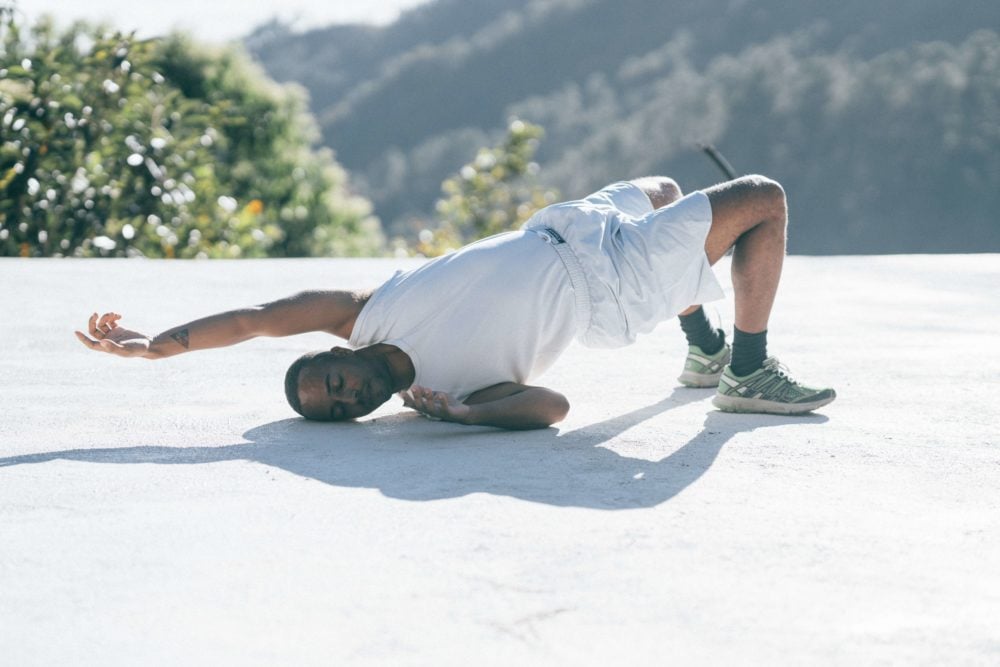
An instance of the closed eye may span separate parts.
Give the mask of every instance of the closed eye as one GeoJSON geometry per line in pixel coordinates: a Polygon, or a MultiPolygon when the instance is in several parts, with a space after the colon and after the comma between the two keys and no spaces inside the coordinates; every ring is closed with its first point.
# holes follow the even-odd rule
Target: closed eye
{"type": "Polygon", "coordinates": [[[332,384],[330,375],[328,374],[325,378],[325,384],[328,394],[328,395],[332,395],[334,391],[340,391],[343,387],[344,381],[342,376],[338,376],[338,380],[335,388],[332,384]]]}

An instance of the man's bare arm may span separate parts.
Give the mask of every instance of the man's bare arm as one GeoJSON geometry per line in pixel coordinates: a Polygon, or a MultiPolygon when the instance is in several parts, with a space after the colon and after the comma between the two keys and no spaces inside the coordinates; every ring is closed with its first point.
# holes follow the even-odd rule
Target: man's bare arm
{"type": "Polygon", "coordinates": [[[516,383],[501,383],[476,392],[469,396],[464,403],[459,403],[447,394],[416,386],[401,394],[404,404],[427,415],[441,419],[471,425],[485,425],[514,430],[521,430],[545,428],[564,419],[569,409],[569,404],[565,396],[546,388],[529,386],[516,383]]]}
{"type": "Polygon", "coordinates": [[[120,315],[108,312],[99,318],[96,313],[91,316],[88,326],[89,335],[76,331],[79,340],[92,349],[122,356],[159,359],[191,351],[229,346],[260,336],[278,337],[316,331],[326,332],[347,339],[350,335],[355,321],[368,297],[368,293],[341,291],[307,291],[265,304],[221,313],[202,318],[168,329],[153,337],[119,326],[120,315]]]}

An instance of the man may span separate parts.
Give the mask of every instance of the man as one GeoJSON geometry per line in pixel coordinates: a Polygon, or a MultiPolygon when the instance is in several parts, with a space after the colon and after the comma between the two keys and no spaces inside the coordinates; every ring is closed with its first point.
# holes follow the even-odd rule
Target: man
{"type": "Polygon", "coordinates": [[[257,336],[285,336],[321,330],[348,340],[355,349],[340,347],[305,355],[290,366],[285,381],[286,397],[296,412],[312,420],[344,420],[366,415],[399,391],[405,405],[433,418],[514,429],[544,428],[563,419],[570,408],[565,396],[549,389],[525,384],[549,367],[574,338],[594,348],[627,345],[665,319],[678,315],[690,349],[679,381],[688,386],[718,387],[713,402],[722,411],[803,414],[835,400],[833,389],[813,389],[797,383],[777,361],[766,354],[767,325],[784,261],[787,218],[785,194],[779,183],[761,176],[747,176],[684,196],[672,178],[650,177],[614,184],[582,200],[553,205],[536,213],[521,230],[487,238],[408,272],[399,272],[375,291],[309,291],[263,305],[214,315],[166,330],[152,338],[120,326],[118,313],[91,316],[88,335],[77,330],[79,340],[96,351],[155,359],[195,350],[232,345],[257,336]],[[711,268],[731,248],[736,325],[732,345],[708,321],[700,304],[723,296],[711,268]]]}

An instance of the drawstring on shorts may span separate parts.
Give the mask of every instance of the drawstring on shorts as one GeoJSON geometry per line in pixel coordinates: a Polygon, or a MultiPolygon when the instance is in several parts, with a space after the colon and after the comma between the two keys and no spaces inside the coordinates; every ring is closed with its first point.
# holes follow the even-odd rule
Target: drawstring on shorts
{"type": "Polygon", "coordinates": [[[589,288],[579,260],[573,251],[559,233],[547,226],[529,230],[538,235],[556,251],[568,274],[575,297],[575,309],[577,333],[581,334],[589,329],[591,322],[591,304],[589,288]]]}

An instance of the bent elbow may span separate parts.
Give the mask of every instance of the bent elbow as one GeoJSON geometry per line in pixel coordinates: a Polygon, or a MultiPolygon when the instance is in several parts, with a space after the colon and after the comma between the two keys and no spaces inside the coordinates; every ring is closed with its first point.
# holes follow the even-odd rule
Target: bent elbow
{"type": "Polygon", "coordinates": [[[570,409],[570,405],[568,399],[563,395],[553,391],[550,398],[547,402],[546,419],[545,427],[547,427],[564,420],[570,409]]]}
{"type": "Polygon", "coordinates": [[[568,413],[570,406],[566,397],[556,392],[546,391],[545,395],[539,397],[533,404],[530,410],[519,419],[507,422],[502,426],[514,430],[536,430],[548,428],[564,419],[568,413]]]}

